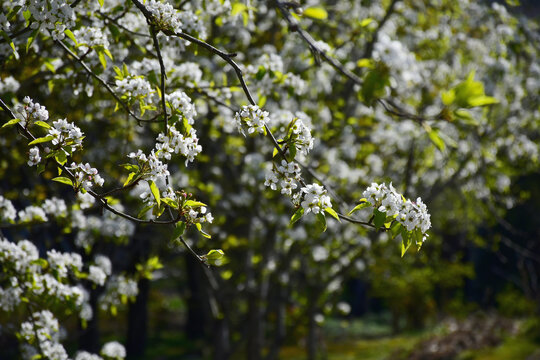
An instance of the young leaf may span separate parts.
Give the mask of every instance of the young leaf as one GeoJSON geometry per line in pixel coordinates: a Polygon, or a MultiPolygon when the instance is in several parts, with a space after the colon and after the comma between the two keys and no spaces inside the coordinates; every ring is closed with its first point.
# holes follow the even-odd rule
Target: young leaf
{"type": "Polygon", "coordinates": [[[160,194],[159,189],[155,183],[151,180],[148,181],[148,182],[151,192],[155,199],[158,206],[160,206],[160,194]]]}
{"type": "Polygon", "coordinates": [[[375,226],[377,229],[384,225],[384,224],[386,220],[386,213],[384,212],[382,212],[377,209],[375,209],[374,212],[374,217],[373,221],[375,226]]]}
{"type": "Polygon", "coordinates": [[[355,212],[360,210],[371,206],[371,203],[369,202],[365,199],[361,199],[360,202],[361,200],[360,204],[359,204],[352,209],[349,213],[349,215],[351,215],[355,212]]]}
{"type": "Polygon", "coordinates": [[[59,182],[68,185],[73,186],[73,184],[72,180],[66,177],[56,177],[51,180],[54,181],[59,182]]]}
{"type": "Polygon", "coordinates": [[[290,225],[293,225],[295,223],[303,216],[304,212],[304,208],[301,207],[295,212],[291,218],[290,223],[290,225]]]}
{"type": "Polygon", "coordinates": [[[194,207],[207,206],[207,205],[201,202],[191,200],[187,200],[186,202],[185,200],[184,206],[194,207]]]}
{"type": "Polygon", "coordinates": [[[28,145],[32,145],[36,144],[43,143],[50,141],[55,138],[53,137],[55,136],[50,135],[49,136],[41,137],[34,140],[29,143],[28,145]]]}
{"type": "Polygon", "coordinates": [[[325,232],[327,228],[326,218],[325,217],[324,213],[320,212],[316,215],[317,220],[317,224],[320,228],[321,232],[325,232]]]}
{"type": "Polygon", "coordinates": [[[325,212],[332,216],[333,217],[340,222],[341,222],[339,216],[335,210],[330,207],[326,207],[328,208],[325,208],[325,212]]]}
{"type": "Polygon", "coordinates": [[[35,121],[34,124],[41,127],[46,129],[50,129],[52,127],[49,124],[43,121],[37,120],[39,121],[35,121]]]}
{"type": "Polygon", "coordinates": [[[135,177],[136,173],[134,172],[133,172],[129,174],[126,180],[123,185],[123,187],[127,187],[126,186],[131,184],[133,181],[135,177]]]}
{"type": "Polygon", "coordinates": [[[73,41],[75,45],[78,45],[78,43],[72,31],[68,29],[67,28],[64,32],[67,37],[73,41]]]}
{"type": "Polygon", "coordinates": [[[9,121],[2,125],[2,128],[12,126],[20,122],[21,121],[23,120],[20,119],[13,119],[9,120],[9,121]]]}
{"type": "Polygon", "coordinates": [[[327,19],[328,15],[327,11],[324,8],[320,7],[308,7],[310,8],[306,8],[303,12],[303,15],[312,18],[320,20],[324,20],[327,19]]]}
{"type": "Polygon", "coordinates": [[[178,222],[177,224],[176,222],[175,228],[173,232],[173,239],[176,239],[180,237],[184,232],[186,228],[186,223],[184,222],[178,222]]]}

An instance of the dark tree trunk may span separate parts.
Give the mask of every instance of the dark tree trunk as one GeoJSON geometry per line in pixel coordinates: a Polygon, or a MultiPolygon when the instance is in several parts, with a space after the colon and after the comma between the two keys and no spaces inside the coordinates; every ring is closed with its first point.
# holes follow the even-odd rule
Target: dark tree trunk
{"type": "Polygon", "coordinates": [[[186,264],[186,272],[189,291],[187,299],[187,321],[185,327],[187,337],[191,340],[198,341],[203,340],[208,333],[207,330],[209,309],[207,296],[206,281],[201,265],[195,257],[186,252],[185,256],[186,264]]]}
{"type": "Polygon", "coordinates": [[[317,339],[316,335],[317,329],[317,325],[315,319],[315,307],[313,301],[315,300],[309,300],[308,317],[308,331],[306,343],[307,357],[308,360],[316,360],[317,354],[317,339]]]}
{"type": "Polygon", "coordinates": [[[147,279],[141,279],[138,283],[139,292],[134,303],[130,303],[128,313],[128,322],[127,341],[126,346],[128,359],[143,358],[147,343],[148,319],[148,298],[150,285],[150,281],[147,279]]]}
{"type": "MultiPolygon", "coordinates": [[[[147,344],[148,330],[148,302],[150,286],[150,280],[143,278],[138,281],[138,294],[134,302],[130,302],[128,308],[128,322],[126,348],[127,358],[130,359],[143,358],[147,344]]],[[[149,236],[145,234],[144,229],[139,228],[132,242],[133,255],[130,266],[130,270],[135,272],[137,263],[143,263],[147,261],[150,250],[150,244],[148,240],[149,236]]]]}
{"type": "Polygon", "coordinates": [[[93,288],[90,292],[90,298],[89,303],[92,309],[93,315],[92,319],[89,320],[86,325],[86,328],[83,328],[81,322],[79,325],[80,333],[79,346],[81,350],[85,350],[92,353],[99,353],[100,347],[99,317],[98,301],[98,291],[93,288]]]}

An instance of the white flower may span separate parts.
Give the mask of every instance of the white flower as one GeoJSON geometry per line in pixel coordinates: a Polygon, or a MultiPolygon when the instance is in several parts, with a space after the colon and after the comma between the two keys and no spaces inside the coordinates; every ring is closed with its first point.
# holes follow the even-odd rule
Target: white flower
{"type": "Polygon", "coordinates": [[[239,132],[245,136],[244,129],[250,134],[259,133],[266,134],[265,126],[270,122],[269,113],[260,109],[257,105],[249,105],[247,106],[242,106],[239,112],[236,113],[234,118],[238,128],[239,132]]]}
{"type": "Polygon", "coordinates": [[[98,285],[103,286],[107,277],[106,273],[100,267],[92,265],[90,265],[89,270],[88,276],[88,280],[98,285]]]}
{"type": "Polygon", "coordinates": [[[0,221],[7,220],[10,222],[14,221],[17,215],[17,214],[16,210],[11,201],[5,198],[1,195],[0,196],[0,221]]]}
{"type": "Polygon", "coordinates": [[[148,0],[145,4],[147,10],[151,12],[157,25],[161,28],[166,30],[170,30],[176,33],[181,33],[183,24],[182,23],[179,11],[173,8],[173,6],[167,3],[156,0],[148,0]]]}
{"type": "MultiPolygon", "coordinates": [[[[391,184],[387,187],[386,184],[382,184],[372,183],[363,193],[363,197],[367,199],[372,205],[380,211],[385,213],[389,216],[395,216],[397,221],[403,225],[409,232],[419,228],[423,234],[431,227],[430,216],[427,210],[427,206],[422,202],[421,198],[417,198],[416,203],[403,199],[402,195],[397,192],[391,184]]],[[[427,238],[424,235],[424,240],[427,238]]]]}
{"type": "Polygon", "coordinates": [[[98,170],[96,168],[92,168],[89,163],[83,164],[78,164],[73,162],[70,166],[65,168],[74,171],[74,176],[78,184],[81,184],[84,188],[88,190],[94,185],[103,186],[105,180],[98,174],[98,170]]]}
{"type": "Polygon", "coordinates": [[[177,90],[177,91],[167,95],[166,96],[167,105],[174,111],[180,112],[187,120],[190,125],[193,125],[194,121],[194,118],[197,114],[195,107],[192,102],[188,95],[181,91],[177,90]]]}
{"type": "Polygon", "coordinates": [[[101,351],[101,355],[108,358],[117,359],[124,359],[126,355],[126,353],[125,349],[123,345],[116,341],[106,343],[102,348],[101,351]]]}
{"type": "Polygon", "coordinates": [[[304,194],[303,201],[301,201],[301,206],[304,208],[305,214],[309,213],[310,211],[317,214],[323,211],[328,207],[332,207],[330,199],[324,187],[317,184],[310,184],[301,188],[301,192],[304,194]]]}

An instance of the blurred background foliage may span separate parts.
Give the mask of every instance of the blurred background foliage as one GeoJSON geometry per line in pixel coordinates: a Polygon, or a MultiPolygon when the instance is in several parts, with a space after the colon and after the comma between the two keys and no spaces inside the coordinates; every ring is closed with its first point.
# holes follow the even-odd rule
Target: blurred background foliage
{"type": "MultiPolygon", "coordinates": [[[[193,71],[171,78],[169,90],[180,88],[193,98],[199,114],[195,125],[204,152],[186,169],[183,159],[173,159],[169,168],[175,182],[209,206],[215,218],[210,240],[189,229],[185,237],[199,254],[218,247],[227,255],[221,266],[206,268],[171,240],[171,229],[137,225],[129,236],[108,236],[95,229],[92,253],[109,254],[116,270],[136,273],[136,265],[157,255],[164,266],[150,279],[140,279],[138,298],[121,306],[116,317],[96,307],[101,288],[91,289],[96,315],[85,330],[74,319],[65,319],[67,349],[93,349],[106,340],[119,339],[126,344],[129,358],[138,359],[427,359],[540,359],[540,212],[540,179],[538,152],[540,122],[538,6],[535,1],[505,2],[496,10],[489,1],[340,1],[302,4],[305,8],[322,7],[329,13],[326,21],[301,17],[300,25],[329,46],[333,55],[363,77],[364,87],[360,88],[326,63],[317,63],[307,45],[287,27],[272,2],[252,2],[252,8],[239,8],[240,1],[232,1],[237,16],[207,15],[208,42],[238,53],[239,62],[253,65],[257,71],[246,71],[254,93],[277,119],[279,110],[302,111],[310,119],[317,142],[305,165],[328,184],[338,208],[347,213],[372,181],[390,181],[407,196],[424,199],[432,216],[433,230],[420,251],[401,256],[398,243],[382,233],[328,219],[329,231],[321,233],[308,216],[292,227],[287,226],[294,209],[280,194],[264,188],[264,168],[271,159],[271,145],[263,138],[245,138],[235,132],[231,109],[245,102],[234,77],[224,64],[193,45],[173,53],[178,64],[192,62],[203,80],[193,80],[193,71]],[[441,103],[441,94],[464,80],[473,68],[489,95],[500,101],[498,105],[460,109],[441,103]],[[426,123],[389,113],[375,100],[389,97],[404,108],[423,115],[444,109],[443,120],[426,123]],[[400,68],[375,44],[388,35],[409,49],[397,55],[413,57],[400,68]],[[305,90],[285,84],[280,78],[285,69],[300,76],[305,90]],[[267,54],[277,54],[285,65],[273,73],[267,54]],[[363,57],[377,61],[373,67],[358,65],[363,57]]],[[[50,114],[73,121],[85,132],[86,151],[80,157],[98,167],[108,182],[122,184],[127,174],[119,167],[128,152],[151,147],[160,124],[138,124],[116,108],[110,95],[50,40],[45,39],[17,61],[3,52],[0,79],[12,76],[20,82],[19,90],[0,94],[6,102],[28,95],[47,107],[50,114]],[[53,74],[43,64],[58,58],[63,60],[53,74]]],[[[55,195],[74,203],[76,195],[64,185],[50,181],[56,170],[51,165],[39,176],[26,165],[28,148],[12,128],[0,130],[0,190],[19,210],[55,195]]],[[[3,235],[11,239],[30,238],[43,249],[54,247],[73,252],[77,230],[67,222],[2,228],[3,235]]],[[[153,58],[146,41],[107,23],[114,59],[134,68],[146,57],[153,58]]],[[[0,358],[18,357],[16,338],[9,335],[9,324],[24,314],[0,314],[0,358]]],[[[141,207],[136,193],[119,198],[124,207],[137,214],[141,207]]],[[[95,60],[92,69],[106,77],[107,71],[95,60]]],[[[159,82],[155,71],[144,74],[154,86],[159,82]]],[[[124,8],[105,7],[111,15],[120,14],[124,8]]],[[[86,215],[103,216],[100,208],[91,208],[86,215]]],[[[187,1],[192,7],[203,6],[205,1],[187,1]]]]}

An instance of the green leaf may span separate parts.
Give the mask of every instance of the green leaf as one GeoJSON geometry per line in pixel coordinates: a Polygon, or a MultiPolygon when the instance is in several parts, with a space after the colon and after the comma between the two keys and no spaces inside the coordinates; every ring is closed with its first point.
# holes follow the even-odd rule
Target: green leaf
{"type": "Polygon", "coordinates": [[[7,122],[1,126],[3,127],[1,128],[12,126],[22,121],[21,119],[15,119],[17,118],[13,119],[12,119],[7,122]]]}
{"type": "Polygon", "coordinates": [[[385,88],[390,84],[388,71],[384,69],[371,69],[366,75],[361,90],[361,95],[365,102],[370,103],[376,99],[384,96],[386,92],[385,88]]]}
{"type": "Polygon", "coordinates": [[[409,248],[411,244],[411,232],[407,231],[408,230],[404,227],[402,227],[401,230],[402,241],[401,244],[401,257],[403,257],[406,252],[409,248]]]}
{"type": "Polygon", "coordinates": [[[138,165],[131,164],[127,163],[128,164],[123,164],[119,165],[121,166],[127,170],[131,172],[138,172],[140,169],[138,165]]]}
{"type": "Polygon", "coordinates": [[[78,43],[72,31],[68,29],[67,28],[64,32],[67,37],[73,41],[75,45],[78,45],[78,43]]]}
{"type": "Polygon", "coordinates": [[[61,165],[65,165],[67,161],[67,156],[65,152],[61,149],[57,151],[55,155],[55,160],[61,165]]]}
{"type": "Polygon", "coordinates": [[[316,19],[320,20],[324,20],[327,19],[328,15],[327,11],[324,8],[320,7],[308,7],[310,8],[306,8],[303,12],[303,16],[305,16],[316,19]]]}
{"type": "Polygon", "coordinates": [[[328,208],[325,208],[325,212],[332,216],[333,217],[340,222],[341,222],[339,216],[335,210],[330,207],[326,207],[328,208]]]}
{"type": "Polygon", "coordinates": [[[392,238],[395,238],[400,233],[402,226],[402,224],[397,221],[396,221],[391,225],[390,229],[392,236],[392,238]]]}
{"type": "Polygon", "coordinates": [[[377,229],[384,225],[384,224],[386,220],[386,213],[384,212],[382,212],[377,209],[375,209],[373,215],[374,213],[374,217],[373,222],[375,226],[377,229]]]}
{"type": "Polygon", "coordinates": [[[499,102],[496,98],[488,96],[480,96],[469,100],[469,105],[472,107],[476,107],[494,104],[499,103],[499,102]]]}
{"type": "Polygon", "coordinates": [[[290,225],[292,225],[298,221],[304,214],[304,208],[300,207],[293,215],[291,218],[290,223],[290,225]]]}
{"type": "Polygon", "coordinates": [[[365,27],[372,23],[374,20],[371,18],[365,18],[367,19],[363,19],[360,23],[360,26],[363,27],[365,27]]]}
{"type": "Polygon", "coordinates": [[[178,205],[176,201],[170,198],[166,197],[167,198],[162,198],[161,201],[172,208],[177,209],[178,207],[178,205]]]}
{"type": "Polygon", "coordinates": [[[210,235],[202,230],[202,225],[199,223],[195,223],[196,227],[202,236],[206,237],[207,238],[211,238],[211,235],[210,235]]]}
{"type": "Polygon", "coordinates": [[[50,129],[52,127],[49,124],[43,121],[37,120],[39,121],[35,121],[34,124],[41,127],[46,129],[50,129]]]}
{"type": "Polygon", "coordinates": [[[207,206],[207,205],[201,202],[196,201],[192,200],[188,200],[184,202],[184,206],[187,207],[194,207],[207,206]]]}
{"type": "Polygon", "coordinates": [[[441,96],[442,101],[444,105],[448,106],[452,104],[454,102],[455,98],[455,94],[454,90],[451,89],[451,90],[442,93],[441,96]]]}
{"type": "Polygon", "coordinates": [[[100,5],[100,7],[103,7],[104,5],[104,0],[98,0],[98,1],[100,5]]]}
{"type": "Polygon", "coordinates": [[[73,184],[72,180],[66,177],[56,177],[51,180],[54,181],[59,182],[68,185],[73,186],[73,184]]]}
{"type": "Polygon", "coordinates": [[[327,226],[326,219],[324,213],[320,212],[317,214],[316,215],[317,221],[317,225],[318,225],[321,232],[325,232],[327,228],[327,226]]]}
{"type": "Polygon", "coordinates": [[[424,128],[426,131],[432,143],[442,152],[445,150],[445,144],[444,142],[441,138],[438,133],[438,130],[436,129],[431,128],[428,124],[424,124],[424,128]]]}
{"type": "Polygon", "coordinates": [[[175,228],[173,232],[173,239],[176,239],[180,237],[184,232],[186,228],[186,223],[184,222],[178,222],[175,224],[175,228]]]}
{"type": "Polygon", "coordinates": [[[113,59],[113,57],[109,50],[106,48],[104,48],[103,51],[112,61],[113,59]]]}
{"type": "Polygon", "coordinates": [[[360,67],[364,67],[372,69],[374,67],[374,63],[373,59],[364,58],[357,60],[357,66],[360,67]]]}
{"type": "Polygon", "coordinates": [[[35,39],[35,38],[39,32],[39,27],[33,30],[31,34],[27,40],[26,51],[27,54],[30,47],[35,39]]]}
{"type": "Polygon", "coordinates": [[[98,57],[100,62],[104,69],[105,70],[107,66],[107,61],[105,57],[105,55],[103,51],[98,51],[98,57]]]}
{"type": "Polygon", "coordinates": [[[224,254],[223,250],[219,249],[212,249],[205,255],[207,260],[217,260],[223,258],[224,254]]]}
{"type": "Polygon", "coordinates": [[[245,4],[238,2],[233,4],[231,12],[231,15],[234,16],[240,13],[248,10],[248,8],[245,4]]]}
{"type": "Polygon", "coordinates": [[[153,205],[147,205],[149,206],[146,206],[138,213],[137,217],[140,218],[146,214],[149,210],[153,208],[153,205]]]}
{"type": "Polygon", "coordinates": [[[469,111],[465,109],[458,109],[454,111],[454,115],[461,120],[463,120],[463,123],[474,126],[478,126],[479,124],[477,120],[473,118],[473,117],[469,111]]]}
{"type": "Polygon", "coordinates": [[[28,144],[28,145],[32,145],[36,144],[43,143],[50,141],[55,138],[53,137],[55,136],[49,135],[47,136],[38,138],[34,140],[29,143],[28,144]]]}
{"type": "Polygon", "coordinates": [[[354,207],[349,213],[349,215],[351,215],[355,212],[360,210],[371,206],[371,203],[365,199],[360,199],[361,203],[354,207]]]}
{"type": "Polygon", "coordinates": [[[266,104],[267,98],[266,96],[262,96],[259,98],[258,105],[261,108],[266,104]]]}
{"type": "Polygon", "coordinates": [[[126,180],[123,185],[123,187],[127,187],[126,186],[131,184],[134,180],[134,179],[137,174],[138,173],[133,172],[129,174],[126,180]]]}
{"type": "Polygon", "coordinates": [[[159,189],[155,183],[151,180],[148,181],[148,182],[151,192],[154,197],[156,201],[158,206],[160,206],[160,194],[159,189]]]}
{"type": "Polygon", "coordinates": [[[0,30],[0,34],[4,39],[10,46],[13,52],[16,59],[19,59],[19,55],[13,42],[9,36],[4,30],[0,30]]]}

